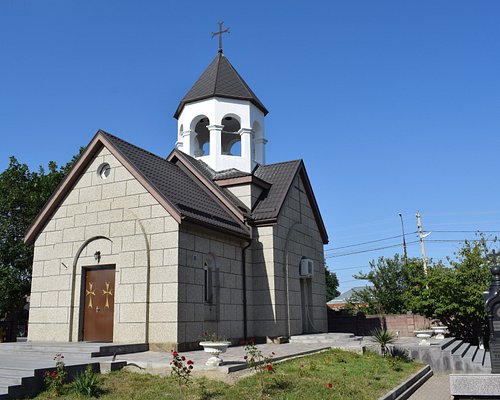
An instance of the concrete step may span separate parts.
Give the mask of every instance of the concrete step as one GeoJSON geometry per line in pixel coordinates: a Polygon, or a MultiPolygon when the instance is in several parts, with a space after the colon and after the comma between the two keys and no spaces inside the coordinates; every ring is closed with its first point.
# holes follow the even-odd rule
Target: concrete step
{"type": "Polygon", "coordinates": [[[0,354],[18,354],[21,352],[24,354],[38,353],[36,354],[50,354],[54,355],[60,353],[64,355],[90,355],[94,357],[111,356],[117,354],[127,354],[148,351],[150,345],[143,343],[119,344],[74,342],[70,343],[36,342],[23,342],[21,343],[4,343],[0,344],[0,354]]]}
{"type": "Polygon", "coordinates": [[[20,385],[22,382],[22,378],[20,377],[8,377],[0,376],[0,386],[7,387],[16,385],[20,385]]]}
{"type": "Polygon", "coordinates": [[[442,351],[445,352],[453,354],[464,342],[461,340],[455,339],[454,341],[450,343],[451,344],[442,351]]]}
{"type": "Polygon", "coordinates": [[[483,366],[484,367],[491,372],[491,360],[490,353],[486,351],[484,359],[483,366]]]}
{"type": "Polygon", "coordinates": [[[54,356],[59,353],[63,354],[69,379],[73,377],[78,373],[84,371],[87,365],[91,364],[100,366],[101,370],[112,370],[122,368],[124,363],[92,359],[92,356],[108,356],[148,350],[149,346],[142,344],[79,343],[50,343],[27,342],[23,343],[0,343],[0,400],[18,398],[23,398],[27,396],[34,396],[44,388],[43,375],[46,370],[52,370],[55,365],[54,356]]]}
{"type": "Polygon", "coordinates": [[[453,344],[457,340],[453,337],[449,338],[446,338],[440,342],[439,347],[440,345],[441,350],[445,350],[446,349],[453,344]]]}
{"type": "Polygon", "coordinates": [[[478,350],[478,346],[470,346],[466,353],[463,356],[463,358],[469,360],[471,363],[478,350]]]}
{"type": "Polygon", "coordinates": [[[472,361],[477,364],[483,365],[486,351],[484,350],[486,349],[478,349],[478,350],[472,361]]]}
{"type": "Polygon", "coordinates": [[[0,377],[18,377],[20,378],[25,377],[29,377],[34,375],[34,370],[24,370],[8,369],[2,368],[2,371],[0,371],[0,377]]]}
{"type": "Polygon", "coordinates": [[[463,342],[462,343],[459,347],[456,347],[454,351],[452,353],[453,356],[456,357],[462,358],[466,353],[471,345],[469,344],[471,343],[463,342]]]}

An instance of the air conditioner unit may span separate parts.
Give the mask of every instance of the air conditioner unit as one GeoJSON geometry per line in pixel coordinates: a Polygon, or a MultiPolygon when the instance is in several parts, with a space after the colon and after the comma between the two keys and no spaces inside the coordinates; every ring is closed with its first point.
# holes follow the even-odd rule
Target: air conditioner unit
{"type": "Polygon", "coordinates": [[[314,267],[313,260],[309,259],[310,258],[303,257],[301,260],[300,265],[300,269],[299,271],[300,277],[305,278],[311,278],[313,275],[313,271],[314,267]]]}

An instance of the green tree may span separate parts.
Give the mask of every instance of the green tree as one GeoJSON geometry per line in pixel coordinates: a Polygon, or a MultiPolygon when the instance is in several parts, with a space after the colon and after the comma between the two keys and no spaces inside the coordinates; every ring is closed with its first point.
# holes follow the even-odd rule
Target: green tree
{"type": "Polygon", "coordinates": [[[336,273],[330,271],[326,265],[325,266],[325,273],[326,291],[326,295],[327,301],[328,301],[340,295],[340,293],[338,290],[339,282],[336,273]]]}
{"type": "Polygon", "coordinates": [[[435,318],[448,327],[451,335],[475,344],[479,339],[488,336],[488,329],[486,315],[484,308],[483,292],[488,289],[491,279],[490,270],[493,260],[489,255],[490,251],[487,240],[482,235],[478,241],[466,241],[458,252],[455,260],[449,259],[450,268],[440,264],[428,267],[428,276],[421,275],[414,280],[415,284],[408,292],[407,302],[413,311],[431,318],[435,318]]]}
{"type": "Polygon", "coordinates": [[[73,158],[71,162],[60,168],[53,162],[48,163],[48,173],[41,166],[37,172],[30,171],[27,165],[19,163],[15,157],[11,157],[7,169],[0,174],[0,294],[0,318],[6,318],[16,320],[25,303],[30,291],[32,263],[33,257],[33,246],[26,245],[23,240],[25,232],[50,196],[82,152],[82,148],[79,154],[73,158]]]}
{"type": "Polygon", "coordinates": [[[382,314],[398,314],[408,311],[407,300],[407,288],[413,284],[414,276],[418,274],[422,267],[421,261],[417,258],[409,258],[405,264],[403,259],[396,253],[392,258],[387,258],[381,257],[376,261],[370,261],[370,271],[366,273],[359,272],[353,276],[357,279],[368,280],[372,286],[355,293],[352,298],[352,301],[358,304],[366,304],[366,310],[382,314]]]}

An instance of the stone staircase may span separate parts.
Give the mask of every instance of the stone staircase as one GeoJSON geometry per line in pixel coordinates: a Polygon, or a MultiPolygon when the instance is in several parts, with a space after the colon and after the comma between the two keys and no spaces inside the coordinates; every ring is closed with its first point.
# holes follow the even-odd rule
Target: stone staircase
{"type": "Polygon", "coordinates": [[[396,346],[408,348],[411,358],[430,365],[434,373],[446,373],[487,374],[491,374],[491,362],[489,353],[483,349],[479,349],[479,347],[455,338],[448,338],[441,341],[432,341],[430,346],[399,346],[397,343],[396,346]]]}
{"type": "Polygon", "coordinates": [[[308,334],[293,336],[290,337],[289,342],[294,343],[314,344],[318,343],[323,344],[327,347],[340,349],[354,352],[362,354],[363,350],[363,337],[356,336],[351,333],[322,333],[320,334],[308,334]]]}
{"type": "Polygon", "coordinates": [[[44,389],[43,375],[47,371],[52,371],[55,366],[54,356],[60,352],[64,357],[67,372],[70,378],[83,371],[87,365],[92,365],[95,371],[101,372],[118,369],[124,366],[124,362],[113,362],[114,355],[130,353],[149,350],[146,344],[114,345],[107,343],[56,343],[25,342],[21,343],[0,343],[0,400],[13,399],[29,396],[34,396],[44,389]]]}

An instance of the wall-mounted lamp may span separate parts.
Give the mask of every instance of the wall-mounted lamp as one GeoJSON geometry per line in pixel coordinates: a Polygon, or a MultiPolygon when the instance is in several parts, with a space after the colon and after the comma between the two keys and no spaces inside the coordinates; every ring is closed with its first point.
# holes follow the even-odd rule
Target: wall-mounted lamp
{"type": "Polygon", "coordinates": [[[98,264],[100,261],[101,257],[101,253],[100,251],[96,251],[94,255],[94,257],[98,264]]]}

